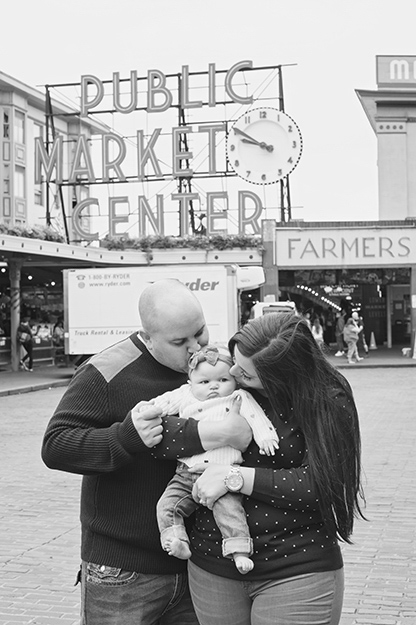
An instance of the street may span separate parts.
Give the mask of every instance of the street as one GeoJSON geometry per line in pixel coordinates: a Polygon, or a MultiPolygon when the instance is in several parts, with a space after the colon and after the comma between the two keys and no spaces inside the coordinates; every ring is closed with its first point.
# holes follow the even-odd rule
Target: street
{"type": "MultiPolygon", "coordinates": [[[[416,418],[416,368],[355,368],[343,371],[353,387],[360,416],[363,445],[364,484],[367,503],[365,513],[368,521],[357,520],[353,546],[343,546],[346,578],[346,591],[341,625],[416,625],[416,619],[416,418]]],[[[40,458],[40,444],[47,423],[65,388],[56,388],[0,397],[1,413],[1,467],[0,603],[0,625],[73,625],[78,623],[79,603],[79,587],[74,584],[79,565],[79,529],[78,514],[80,477],[46,469],[40,458]]]]}

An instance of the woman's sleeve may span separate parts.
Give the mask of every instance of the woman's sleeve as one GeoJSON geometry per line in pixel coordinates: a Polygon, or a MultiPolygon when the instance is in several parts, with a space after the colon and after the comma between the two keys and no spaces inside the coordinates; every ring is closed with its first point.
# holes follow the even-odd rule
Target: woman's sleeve
{"type": "Polygon", "coordinates": [[[199,421],[192,419],[184,419],[177,416],[169,416],[162,418],[163,432],[163,439],[156,447],[152,448],[151,452],[154,457],[161,459],[176,459],[204,453],[205,449],[203,447],[199,436],[198,427],[199,421]]]}
{"type": "Polygon", "coordinates": [[[307,464],[300,467],[291,469],[255,469],[255,476],[252,497],[279,508],[286,508],[304,510],[305,508],[318,509],[318,502],[316,490],[312,482],[310,470],[307,464]]]}
{"type": "Polygon", "coordinates": [[[204,452],[198,432],[198,421],[193,419],[181,418],[178,414],[180,410],[192,397],[189,384],[186,384],[176,389],[163,394],[152,400],[152,403],[162,409],[163,413],[162,421],[163,429],[163,439],[156,447],[152,448],[151,452],[154,457],[161,459],[180,459],[178,458],[199,454],[204,452]]]}

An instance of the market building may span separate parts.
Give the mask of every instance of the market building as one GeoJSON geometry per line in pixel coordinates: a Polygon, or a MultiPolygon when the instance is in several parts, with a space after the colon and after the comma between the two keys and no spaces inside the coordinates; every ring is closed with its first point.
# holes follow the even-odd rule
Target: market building
{"type": "Polygon", "coordinates": [[[271,295],[278,290],[296,301],[300,309],[307,310],[312,302],[318,311],[335,309],[329,302],[334,302],[349,312],[359,310],[364,322],[367,344],[373,332],[376,343],[390,348],[394,345],[410,346],[416,326],[416,218],[395,221],[347,222],[293,222],[285,224],[268,221],[263,222],[263,242],[266,249],[263,262],[268,277],[265,292],[271,295]]]}

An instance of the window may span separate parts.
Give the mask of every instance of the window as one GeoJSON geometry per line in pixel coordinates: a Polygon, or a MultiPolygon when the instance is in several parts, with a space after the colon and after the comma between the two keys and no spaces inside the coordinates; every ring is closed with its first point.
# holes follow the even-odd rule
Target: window
{"type": "Polygon", "coordinates": [[[10,134],[9,117],[9,112],[5,110],[3,112],[3,138],[8,139],[10,138],[10,134]]]}
{"type": "Polygon", "coordinates": [[[15,172],[15,197],[24,198],[25,198],[25,172],[24,168],[17,166],[16,165],[15,172]]]}
{"type": "Polygon", "coordinates": [[[3,193],[6,194],[10,194],[10,180],[9,165],[5,164],[3,168],[3,193]]]}
{"type": "Polygon", "coordinates": [[[25,117],[24,113],[16,110],[14,114],[14,139],[16,143],[25,144],[25,117]]]}

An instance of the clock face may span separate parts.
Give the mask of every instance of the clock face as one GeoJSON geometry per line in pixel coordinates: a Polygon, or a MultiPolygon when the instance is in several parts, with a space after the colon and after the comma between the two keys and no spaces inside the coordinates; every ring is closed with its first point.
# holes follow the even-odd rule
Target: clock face
{"type": "Polygon", "coordinates": [[[230,165],[235,172],[245,180],[251,183],[260,185],[273,184],[285,177],[296,167],[302,152],[302,138],[298,127],[292,118],[283,112],[271,107],[262,107],[248,111],[237,120],[231,128],[227,136],[227,158],[230,165]]]}

